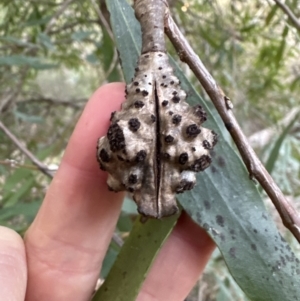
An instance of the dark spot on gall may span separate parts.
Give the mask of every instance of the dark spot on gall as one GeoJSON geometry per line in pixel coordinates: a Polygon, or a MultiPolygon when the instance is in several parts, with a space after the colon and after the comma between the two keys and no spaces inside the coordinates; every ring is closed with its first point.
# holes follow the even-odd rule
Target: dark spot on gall
{"type": "Polygon", "coordinates": [[[182,153],[179,157],[179,161],[178,162],[182,165],[184,165],[188,160],[188,155],[185,151],[185,153],[182,153]]]}
{"type": "Polygon", "coordinates": [[[149,94],[148,91],[144,90],[143,89],[142,94],[143,96],[147,96],[149,94]]]}
{"type": "Polygon", "coordinates": [[[204,149],[210,149],[211,147],[210,143],[208,142],[210,141],[204,140],[202,143],[204,149]]]}
{"type": "Polygon", "coordinates": [[[116,111],[112,111],[114,112],[111,112],[110,121],[112,121],[115,115],[116,111]]]}
{"type": "Polygon", "coordinates": [[[175,95],[175,97],[174,95],[172,99],[174,103],[179,103],[180,99],[180,97],[179,97],[175,95]]]}
{"type": "Polygon", "coordinates": [[[174,81],[171,81],[170,84],[173,85],[174,83],[174,81]]]}
{"type": "Polygon", "coordinates": [[[135,108],[142,108],[144,106],[144,102],[143,102],[139,100],[137,101],[135,101],[134,104],[135,108]]]}
{"type": "Polygon", "coordinates": [[[171,155],[167,153],[163,153],[162,155],[163,159],[168,160],[169,160],[171,156],[169,156],[171,155]]]}
{"type": "Polygon", "coordinates": [[[152,122],[154,123],[156,120],[156,116],[152,114],[150,117],[152,122]]]}
{"type": "Polygon", "coordinates": [[[135,174],[130,174],[129,178],[128,179],[129,184],[133,184],[132,185],[137,183],[137,175],[135,174]]]}
{"type": "Polygon", "coordinates": [[[165,142],[168,143],[172,143],[174,141],[174,137],[170,135],[167,135],[165,138],[165,142]]]}
{"type": "Polygon", "coordinates": [[[147,77],[147,75],[144,75],[144,77],[147,77]]]}
{"type": "Polygon", "coordinates": [[[165,88],[167,88],[169,86],[165,84],[164,87],[165,88]]]}
{"type": "Polygon", "coordinates": [[[197,125],[196,124],[193,124],[189,125],[186,129],[186,133],[188,137],[195,138],[201,131],[197,125]]]}
{"type": "Polygon", "coordinates": [[[162,78],[165,79],[166,77],[166,75],[163,75],[162,78]]]}
{"type": "Polygon", "coordinates": [[[164,86],[164,83],[163,83],[161,84],[160,85],[160,86],[164,86]]]}
{"type": "Polygon", "coordinates": [[[140,91],[139,87],[138,89],[137,87],[136,92],[139,93],[140,91]]]}
{"type": "Polygon", "coordinates": [[[195,160],[193,164],[191,165],[190,169],[196,172],[202,171],[206,169],[209,166],[211,162],[211,160],[210,156],[206,155],[202,155],[199,159],[195,160]]]}
{"type": "Polygon", "coordinates": [[[176,193],[181,193],[187,190],[189,190],[193,189],[195,183],[190,181],[185,180],[181,180],[180,184],[179,185],[176,189],[176,193]]]}
{"type": "Polygon", "coordinates": [[[108,130],[107,135],[107,136],[110,146],[111,151],[113,152],[121,150],[125,148],[125,139],[123,131],[120,126],[116,123],[115,123],[111,125],[110,126],[108,130]]]}
{"type": "Polygon", "coordinates": [[[173,115],[173,111],[169,111],[168,113],[171,117],[173,115]]]}
{"type": "Polygon", "coordinates": [[[207,119],[207,115],[205,111],[201,105],[196,105],[194,108],[194,114],[198,117],[199,117],[201,123],[205,122],[207,119]]]}
{"type": "Polygon", "coordinates": [[[121,161],[125,161],[125,159],[118,155],[117,156],[118,160],[121,161]]]}
{"type": "Polygon", "coordinates": [[[146,154],[147,155],[145,150],[140,150],[137,154],[135,160],[135,161],[139,163],[139,162],[143,162],[146,158],[146,154]]]}
{"type": "Polygon", "coordinates": [[[159,57],[162,57],[162,54],[158,54],[159,57]]]}
{"type": "Polygon", "coordinates": [[[138,86],[139,84],[137,81],[133,83],[135,86],[138,86]]]}
{"type": "Polygon", "coordinates": [[[177,114],[173,116],[172,119],[172,123],[176,125],[177,125],[181,122],[182,118],[182,116],[177,114]]]}
{"type": "Polygon", "coordinates": [[[131,118],[128,122],[129,128],[132,132],[136,132],[140,127],[141,123],[140,122],[137,118],[131,118]]]}
{"type": "Polygon", "coordinates": [[[173,91],[172,93],[173,95],[177,95],[177,91],[173,91]]]}
{"type": "Polygon", "coordinates": [[[166,100],[165,99],[162,103],[162,106],[167,106],[168,105],[168,101],[166,100]]]}
{"type": "Polygon", "coordinates": [[[149,55],[146,55],[143,57],[148,58],[149,58],[149,55]]]}
{"type": "Polygon", "coordinates": [[[194,152],[197,150],[195,149],[197,148],[193,147],[190,149],[194,152]]]}
{"type": "Polygon", "coordinates": [[[160,70],[162,70],[162,67],[157,68],[160,70]]]}
{"type": "Polygon", "coordinates": [[[138,66],[137,68],[136,66],[135,71],[138,72],[139,70],[138,66]]]}
{"type": "Polygon", "coordinates": [[[131,187],[130,188],[129,186],[128,191],[132,193],[134,192],[134,189],[131,187]]]}
{"type": "Polygon", "coordinates": [[[215,146],[218,140],[218,136],[217,133],[215,133],[212,129],[211,133],[213,136],[213,144],[212,142],[214,148],[214,146],[215,146]]]}
{"type": "Polygon", "coordinates": [[[224,220],[223,216],[219,215],[216,216],[216,221],[219,226],[224,227],[224,220]]]}

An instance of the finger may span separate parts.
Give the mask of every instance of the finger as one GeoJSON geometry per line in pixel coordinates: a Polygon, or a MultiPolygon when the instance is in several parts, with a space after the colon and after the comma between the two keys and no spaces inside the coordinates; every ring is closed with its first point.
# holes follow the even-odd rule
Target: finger
{"type": "Polygon", "coordinates": [[[27,276],[26,261],[25,250],[22,238],[15,232],[11,229],[0,226],[0,292],[1,300],[6,300],[23,301],[25,296],[27,276]]]}
{"type": "Polygon", "coordinates": [[[106,174],[100,170],[96,158],[96,146],[98,138],[106,133],[109,123],[110,111],[119,110],[120,104],[124,99],[124,84],[116,83],[106,85],[97,90],[88,103],[71,137],[59,169],[52,182],[36,218],[27,233],[25,239],[28,261],[28,287],[26,300],[30,301],[41,300],[45,301],[50,300],[87,300],[92,293],[98,277],[101,264],[111,239],[120,210],[123,194],[116,194],[108,191],[106,183],[106,174]]]}
{"type": "Polygon", "coordinates": [[[214,243],[204,230],[194,223],[186,213],[182,213],[177,224],[158,255],[143,285],[137,301],[161,301],[165,300],[180,301],[184,300],[195,284],[208,261],[215,247],[214,243]]]}

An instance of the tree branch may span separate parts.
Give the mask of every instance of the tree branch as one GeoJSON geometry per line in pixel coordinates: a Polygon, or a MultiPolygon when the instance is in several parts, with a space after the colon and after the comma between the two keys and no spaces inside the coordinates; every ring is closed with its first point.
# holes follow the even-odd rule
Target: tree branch
{"type": "Polygon", "coordinates": [[[72,107],[76,109],[80,109],[84,106],[82,105],[87,102],[87,99],[79,99],[72,101],[55,99],[41,96],[39,97],[30,98],[18,101],[18,103],[33,102],[44,102],[55,105],[60,105],[65,106],[72,107]],[[80,104],[81,103],[83,104],[80,104]]]}
{"type": "Polygon", "coordinates": [[[40,161],[24,146],[23,145],[14,134],[10,132],[8,128],[0,121],[0,128],[10,139],[22,152],[23,153],[31,160],[33,164],[37,166],[39,170],[47,176],[51,178],[53,178],[53,174],[52,173],[47,166],[40,161]]]}
{"type": "Polygon", "coordinates": [[[44,31],[45,34],[49,34],[48,33],[59,17],[67,8],[72,2],[74,0],[67,0],[63,2],[61,8],[56,11],[56,12],[51,18],[47,25],[45,30],[44,31]]]}
{"type": "Polygon", "coordinates": [[[287,5],[278,0],[274,0],[274,1],[281,10],[287,15],[289,19],[292,23],[296,29],[300,31],[300,19],[297,18],[287,5]]]}
{"type": "Polygon", "coordinates": [[[165,20],[165,32],[174,46],[183,62],[187,63],[205,90],[215,106],[223,121],[238,148],[242,158],[249,172],[250,176],[255,178],[262,186],[275,206],[286,228],[290,230],[298,241],[300,244],[300,218],[297,212],[293,207],[291,203],[288,202],[283,194],[263,165],[248,142],[246,137],[243,133],[232,111],[232,104],[230,100],[225,94],[205,67],[200,59],[195,53],[169,14],[167,14],[165,20]]]}
{"type": "MultiPolygon", "coordinates": [[[[53,174],[49,168],[35,157],[26,147],[22,145],[22,144],[14,134],[10,132],[10,131],[0,120],[0,128],[10,139],[32,162],[37,168],[39,170],[46,175],[52,179],[53,178],[53,174]]],[[[115,232],[113,235],[112,240],[120,247],[124,244],[123,239],[115,232]]],[[[0,161],[0,164],[5,164],[4,161],[0,161]]],[[[9,163],[10,166],[15,163],[9,162],[9,163]]],[[[28,164],[26,167],[28,168],[28,164]]],[[[25,165],[21,166],[24,167],[24,166],[25,165]]]]}

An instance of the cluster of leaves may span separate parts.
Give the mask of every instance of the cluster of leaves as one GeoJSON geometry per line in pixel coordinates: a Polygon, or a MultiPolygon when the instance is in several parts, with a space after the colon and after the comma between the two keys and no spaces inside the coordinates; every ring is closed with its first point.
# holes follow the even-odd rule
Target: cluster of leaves
{"type": "MultiPolygon", "coordinates": [[[[109,21],[109,15],[104,1],[85,0],[61,1],[5,1],[0,3],[0,119],[37,158],[49,165],[58,165],[68,139],[86,100],[96,87],[106,81],[122,80],[122,75],[116,61],[116,50],[110,36],[110,29],[103,20],[109,21]]],[[[262,148],[258,150],[284,191],[294,199],[300,195],[299,185],[300,169],[299,115],[295,115],[286,123],[280,123],[283,117],[298,106],[297,98],[300,92],[299,33],[286,19],[280,9],[271,1],[195,1],[170,1],[171,10],[177,22],[207,67],[233,101],[237,115],[248,135],[275,125],[274,138],[265,141],[262,148]]],[[[209,289],[206,294],[213,300],[232,300],[234,295],[238,300],[248,300],[223,265],[222,254],[234,278],[252,300],[293,300],[294,288],[289,286],[296,270],[291,266],[282,267],[273,251],[279,245],[290,259],[292,253],[281,239],[270,218],[262,219],[267,214],[257,193],[236,155],[224,137],[219,143],[215,160],[219,173],[215,174],[210,170],[199,177],[202,184],[201,201],[198,196],[199,190],[180,198],[182,204],[195,220],[211,234],[221,250],[216,252],[207,268],[204,281],[218,289],[209,289]],[[221,235],[214,235],[224,231],[220,217],[216,218],[222,211],[228,232],[234,230],[226,239],[221,235]],[[275,298],[271,293],[282,280],[286,289],[280,289],[275,298]],[[244,253],[241,261],[237,260],[236,245],[240,245],[244,253]],[[255,229],[259,222],[261,232],[255,229]],[[265,281],[271,273],[270,281],[265,281]],[[221,189],[224,195],[217,194],[221,189]]],[[[35,216],[49,182],[48,178],[40,173],[4,133],[0,130],[0,224],[11,227],[23,233],[35,216]]],[[[124,78],[131,78],[140,45],[139,28],[126,1],[106,1],[112,17],[111,22],[122,60],[124,78]]],[[[124,204],[117,228],[120,235],[126,235],[132,230],[135,207],[127,200],[124,204]]],[[[210,112],[210,104],[202,100],[189,82],[202,90],[187,69],[188,81],[175,63],[175,67],[192,103],[202,102],[210,112]]],[[[101,274],[107,276],[120,250],[113,242],[109,248],[101,274]]],[[[207,127],[215,128],[218,133],[225,132],[213,109],[207,127]]],[[[136,290],[149,264],[134,279],[136,290]]],[[[297,0],[285,1],[297,14],[297,0]]],[[[170,53],[176,53],[170,45],[170,53]]],[[[135,225],[134,232],[139,228],[135,225]]]]}

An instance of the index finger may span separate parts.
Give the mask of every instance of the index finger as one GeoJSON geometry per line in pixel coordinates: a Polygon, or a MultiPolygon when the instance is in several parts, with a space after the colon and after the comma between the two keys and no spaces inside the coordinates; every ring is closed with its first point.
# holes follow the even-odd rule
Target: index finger
{"type": "Polygon", "coordinates": [[[52,182],[36,218],[26,234],[25,241],[27,251],[28,269],[28,284],[26,300],[86,300],[92,294],[98,277],[101,264],[111,239],[120,210],[123,197],[122,193],[116,194],[108,191],[106,184],[106,174],[100,170],[96,161],[96,147],[97,139],[105,134],[109,125],[110,112],[119,109],[121,103],[124,99],[124,84],[114,83],[103,86],[94,93],[87,105],[71,137],[59,169],[52,182]]]}

